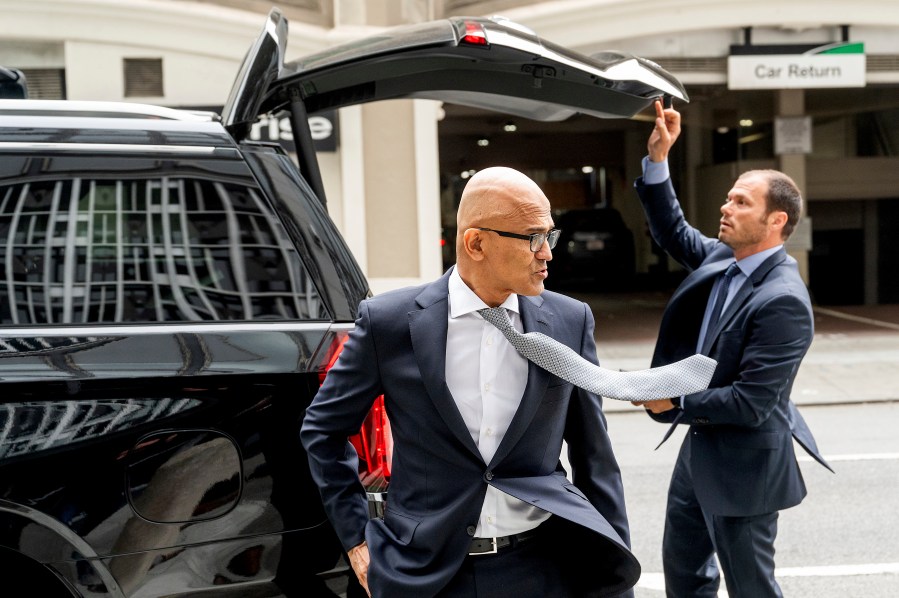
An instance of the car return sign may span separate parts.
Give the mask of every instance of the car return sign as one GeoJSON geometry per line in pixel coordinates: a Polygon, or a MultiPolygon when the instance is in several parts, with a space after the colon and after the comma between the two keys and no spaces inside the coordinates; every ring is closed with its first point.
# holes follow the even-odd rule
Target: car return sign
{"type": "Polygon", "coordinates": [[[818,46],[732,46],[728,61],[728,88],[736,90],[745,89],[828,88],[865,87],[866,59],[863,42],[839,42],[818,46]]]}

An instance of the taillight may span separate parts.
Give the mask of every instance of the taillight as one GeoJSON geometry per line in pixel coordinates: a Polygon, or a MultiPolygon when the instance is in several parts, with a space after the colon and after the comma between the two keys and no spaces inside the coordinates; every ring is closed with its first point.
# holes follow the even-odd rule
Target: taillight
{"type": "Polygon", "coordinates": [[[348,335],[344,333],[345,334],[339,334],[332,342],[327,358],[327,362],[323,370],[319,374],[319,380],[320,386],[323,384],[328,372],[335,364],[344,346],[348,339],[348,335]]]}
{"type": "Polygon", "coordinates": [[[364,485],[369,492],[384,492],[389,482],[391,461],[393,449],[392,436],[389,422],[384,409],[384,398],[382,394],[375,401],[361,428],[360,432],[350,437],[350,441],[354,446],[360,458],[360,477],[364,485]]]}
{"type": "MultiPolygon", "coordinates": [[[[359,476],[368,492],[385,492],[389,482],[393,448],[392,435],[390,429],[390,424],[385,412],[383,395],[376,398],[372,407],[365,419],[359,432],[349,438],[359,457],[359,476]]],[[[348,338],[346,333],[333,340],[325,368],[319,375],[320,384],[324,383],[327,373],[336,362],[348,338]]]]}
{"type": "Polygon", "coordinates": [[[482,25],[471,21],[465,21],[464,24],[465,31],[460,40],[460,43],[464,43],[472,45],[479,45],[488,46],[486,31],[482,25]]]}

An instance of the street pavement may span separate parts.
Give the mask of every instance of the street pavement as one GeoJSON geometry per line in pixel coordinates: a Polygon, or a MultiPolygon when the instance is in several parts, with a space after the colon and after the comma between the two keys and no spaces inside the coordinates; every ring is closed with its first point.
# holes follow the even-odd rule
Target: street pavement
{"type": "MultiPolygon", "coordinates": [[[[800,367],[792,392],[792,398],[797,405],[820,405],[899,400],[899,305],[878,305],[874,306],[814,306],[815,335],[810,349],[800,367]]],[[[592,308],[596,321],[597,352],[601,366],[612,369],[637,370],[649,367],[661,316],[669,295],[663,291],[648,292],[566,293],[587,302],[592,308]]],[[[603,402],[607,411],[632,410],[634,406],[626,402],[607,400],[603,402]]]]}
{"type": "MultiPolygon", "coordinates": [[[[792,394],[836,474],[821,467],[797,447],[797,456],[810,494],[801,506],[783,511],[779,520],[776,575],[785,595],[794,598],[893,598],[899,595],[899,544],[896,540],[899,512],[892,507],[899,490],[899,439],[895,431],[899,422],[899,305],[820,307],[814,307],[816,333],[810,349],[799,370],[792,394]]],[[[686,430],[681,428],[660,448],[654,449],[665,429],[648,423],[641,409],[624,401],[604,400],[614,450],[621,466],[634,551],[644,570],[635,590],[635,598],[659,598],[664,595],[661,548],[668,480],[686,430]]],[[[571,294],[591,304],[595,315],[597,346],[601,366],[631,370],[648,368],[661,316],[669,295],[663,292],[571,294]]],[[[728,598],[723,583],[717,598],[728,598]]]]}

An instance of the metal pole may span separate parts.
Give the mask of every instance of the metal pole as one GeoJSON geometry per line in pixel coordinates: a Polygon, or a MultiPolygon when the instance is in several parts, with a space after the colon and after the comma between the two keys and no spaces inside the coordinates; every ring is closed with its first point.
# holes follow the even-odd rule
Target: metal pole
{"type": "Polygon", "coordinates": [[[290,120],[296,147],[299,169],[327,211],[327,203],[320,169],[317,159],[309,125],[305,106],[298,89],[290,89],[290,120]]]}

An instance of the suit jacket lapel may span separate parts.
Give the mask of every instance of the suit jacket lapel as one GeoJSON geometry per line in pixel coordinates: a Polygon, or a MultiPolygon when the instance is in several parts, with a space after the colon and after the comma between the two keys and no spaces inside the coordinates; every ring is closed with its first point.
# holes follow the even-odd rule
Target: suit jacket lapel
{"type": "MultiPolygon", "coordinates": [[[[500,462],[519,441],[528,427],[540,405],[549,383],[550,375],[546,370],[529,361],[528,366],[528,381],[520,404],[501,443],[492,459],[491,464],[500,462]]],[[[547,310],[543,308],[543,298],[539,296],[529,297],[519,295],[519,309],[522,321],[524,332],[540,332],[548,336],[553,337],[553,314],[547,310]]]]}
{"type": "MultiPolygon", "coordinates": [[[[720,333],[737,312],[746,302],[753,293],[755,286],[765,278],[771,269],[786,259],[786,253],[784,249],[780,249],[770,256],[755,269],[750,277],[738,290],[722,313],[717,324],[714,329],[707,332],[703,345],[703,352],[707,352],[714,343],[720,333]]],[[[723,262],[724,267],[717,271],[723,271],[729,262],[723,262]]]]}
{"type": "Polygon", "coordinates": [[[436,347],[446,348],[448,325],[448,273],[425,288],[415,300],[421,309],[409,312],[408,317],[411,341],[415,358],[426,390],[432,402],[448,427],[470,451],[480,458],[480,452],[475,444],[448,388],[445,377],[446,357],[446,350],[435,350],[436,347]]]}

